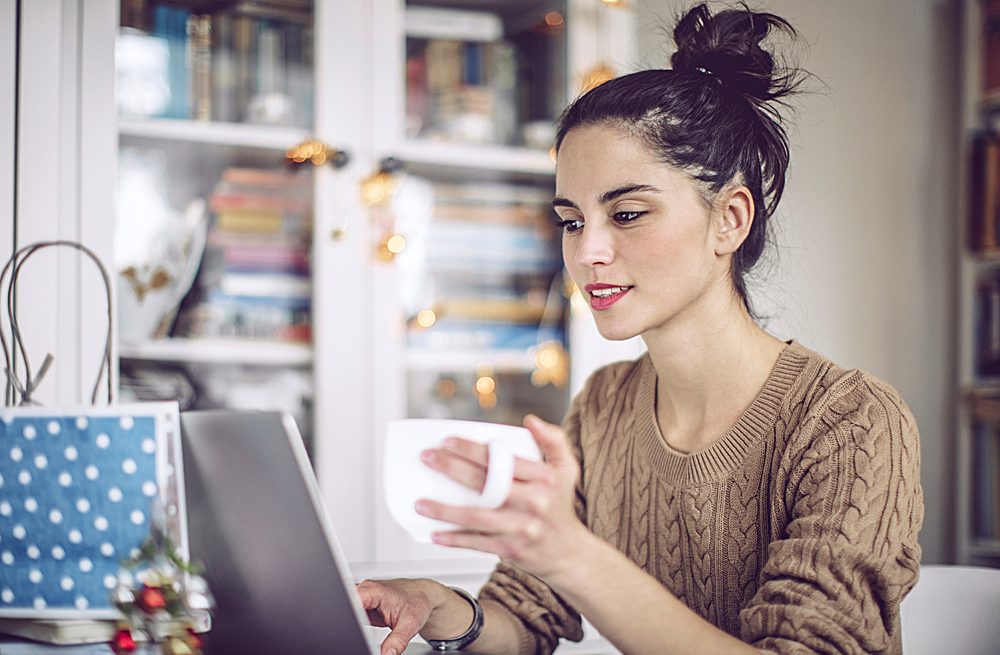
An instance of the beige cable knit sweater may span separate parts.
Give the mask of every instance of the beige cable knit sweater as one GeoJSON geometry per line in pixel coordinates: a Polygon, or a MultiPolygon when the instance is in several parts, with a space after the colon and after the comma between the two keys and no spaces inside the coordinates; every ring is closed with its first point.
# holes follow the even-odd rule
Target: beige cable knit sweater
{"type": "MultiPolygon", "coordinates": [[[[916,581],[921,550],[916,540],[923,516],[917,426],[908,408],[892,388],[862,371],[842,369],[794,341],[781,354],[760,393],[725,436],[704,450],[686,455],[673,451],[661,436],[655,418],[656,374],[648,355],[597,370],[574,401],[564,424],[582,467],[577,510],[592,531],[616,547],[710,623],[764,650],[780,653],[900,653],[899,603],[916,581]]],[[[560,638],[581,639],[580,615],[536,578],[502,561],[479,594],[484,602],[497,603],[518,618],[521,631],[519,654],[551,653],[560,638]]]]}

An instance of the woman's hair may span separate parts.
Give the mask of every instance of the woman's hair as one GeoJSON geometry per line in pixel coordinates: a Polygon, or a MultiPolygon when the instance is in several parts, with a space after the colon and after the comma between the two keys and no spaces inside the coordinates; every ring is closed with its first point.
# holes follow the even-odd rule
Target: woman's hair
{"type": "Polygon", "coordinates": [[[774,29],[794,38],[795,31],[787,21],[773,14],[753,11],[746,5],[713,13],[701,2],[679,18],[673,32],[677,48],[671,59],[672,69],[645,70],[612,79],[585,93],[570,105],[559,118],[556,142],[557,150],[571,128],[604,123],[636,136],[668,163],[701,182],[703,200],[710,206],[713,196],[731,182],[745,185],[754,197],[755,209],[751,230],[732,259],[731,276],[733,286],[751,316],[755,315],[747,294],[745,277],[760,258],[767,240],[767,223],[782,195],[789,158],[789,145],[779,109],[787,106],[783,100],[796,91],[806,74],[799,69],[782,66],[761,43],[774,29]]]}

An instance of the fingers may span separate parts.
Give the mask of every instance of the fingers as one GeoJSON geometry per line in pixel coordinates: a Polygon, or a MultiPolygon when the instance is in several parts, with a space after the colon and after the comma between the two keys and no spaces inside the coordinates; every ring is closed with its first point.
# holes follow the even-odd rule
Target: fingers
{"type": "MultiPolygon", "coordinates": [[[[447,475],[458,482],[477,491],[482,491],[486,480],[488,456],[488,447],[484,444],[455,437],[451,437],[444,442],[441,448],[425,450],[421,455],[422,461],[430,467],[447,475]]],[[[515,457],[514,479],[521,482],[540,480],[545,481],[551,479],[551,472],[545,463],[515,457]]]]}
{"type": "Polygon", "coordinates": [[[387,584],[369,580],[364,580],[355,587],[370,622],[373,626],[393,628],[383,641],[379,655],[400,655],[422,627],[426,619],[426,613],[402,611],[406,605],[400,603],[404,599],[400,599],[387,584]]]}
{"type": "MultiPolygon", "coordinates": [[[[486,480],[486,472],[485,457],[482,463],[446,447],[435,449],[430,449],[421,453],[421,460],[428,466],[450,477],[456,481],[478,492],[482,491],[486,480]]],[[[468,453],[469,449],[463,449],[468,453]]]]}
{"type": "Polygon", "coordinates": [[[416,504],[416,511],[422,515],[459,526],[465,530],[489,533],[498,533],[508,531],[524,520],[523,516],[510,509],[493,509],[473,507],[454,506],[423,499],[416,504]]]}
{"type": "Polygon", "coordinates": [[[380,655],[398,655],[402,653],[410,642],[416,635],[422,626],[410,616],[402,616],[399,621],[382,643],[380,651],[380,655]]]}
{"type": "Polygon", "coordinates": [[[536,416],[528,414],[524,420],[524,426],[531,432],[543,455],[545,461],[556,467],[569,466],[576,466],[575,458],[564,431],[560,426],[546,422],[536,416]]]}
{"type": "Polygon", "coordinates": [[[376,610],[380,607],[383,596],[383,592],[378,583],[368,580],[363,580],[354,587],[358,594],[362,607],[367,611],[372,610],[376,610]]]}

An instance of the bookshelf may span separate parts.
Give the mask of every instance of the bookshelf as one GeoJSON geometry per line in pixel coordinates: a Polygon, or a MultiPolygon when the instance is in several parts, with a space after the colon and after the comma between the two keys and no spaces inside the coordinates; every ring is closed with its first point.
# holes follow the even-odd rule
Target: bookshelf
{"type": "Polygon", "coordinates": [[[115,72],[118,122],[118,178],[113,252],[118,278],[119,385],[122,397],[151,400],[160,395],[179,397],[183,409],[230,407],[282,410],[296,417],[309,450],[315,459],[316,429],[311,263],[315,172],[311,170],[289,171],[284,152],[314,135],[315,114],[313,105],[315,12],[311,0],[283,3],[282,7],[256,2],[220,3],[125,0],[119,6],[115,72]]]}
{"type": "MultiPolygon", "coordinates": [[[[42,109],[21,114],[27,144],[61,158],[21,157],[19,242],[59,236],[78,238],[103,256],[117,282],[113,379],[123,401],[139,389],[232,407],[236,401],[291,411],[310,440],[309,449],[323,498],[353,573],[359,577],[427,575],[475,590],[492,568],[491,558],[413,547],[397,536],[381,496],[381,441],[387,421],[424,411],[513,422],[529,409],[556,419],[588,371],[614,356],[579,326],[592,323],[587,311],[572,311],[565,287],[546,278],[558,270],[553,239],[525,235],[526,223],[548,228],[542,217],[554,184],[550,122],[591,70],[624,69],[633,61],[632,13],[594,0],[284,0],[279,2],[195,0],[90,0],[66,5],[56,18],[46,3],[20,3],[18,70],[27,71],[23,106],[42,109]],[[240,332],[222,319],[200,333],[191,329],[191,310],[212,296],[206,271],[225,276],[229,265],[247,261],[251,247],[217,257],[224,239],[210,233],[221,205],[256,195],[295,205],[307,241],[268,256],[272,291],[279,288],[279,260],[305,280],[282,279],[289,295],[308,296],[308,320],[286,338],[240,332]],[[452,231],[425,241],[467,268],[435,279],[436,292],[409,306],[401,291],[411,279],[401,262],[379,258],[384,216],[360,198],[363,186],[388,156],[402,163],[401,177],[436,192],[451,188],[454,207],[474,208],[465,218],[451,214],[452,231]],[[407,56],[433,40],[474,43],[472,47],[431,47],[438,70],[435,120],[424,123],[408,89],[407,56]],[[438,330],[450,320],[470,320],[470,306],[454,299],[494,286],[483,310],[495,324],[479,332],[455,329],[456,342],[423,347],[416,336],[432,334],[406,308],[438,310],[438,330]],[[479,204],[500,212],[508,241],[530,254],[517,261],[523,286],[502,281],[503,250],[477,254],[505,241],[460,228],[490,223],[479,204]],[[315,139],[350,155],[344,166],[302,166],[289,175],[283,158],[288,148],[315,139]],[[437,8],[444,26],[414,28],[408,12],[437,8]],[[257,170],[259,180],[235,194],[224,177],[257,170]],[[499,57],[514,76],[488,77],[486,61],[499,57]],[[518,324],[505,343],[483,343],[498,334],[496,323],[518,324]],[[477,89],[448,88],[456,71],[442,72],[459,62],[459,79],[477,89]],[[442,404],[449,382],[462,389],[461,399],[442,404]],[[457,35],[452,21],[460,13],[471,21],[457,35]],[[529,63],[510,68],[511,56],[529,63]],[[65,56],[51,57],[53,43],[65,56]]],[[[63,259],[31,296],[56,298],[75,320],[53,320],[47,306],[26,305],[39,343],[58,344],[59,393],[43,402],[66,404],[90,381],[90,345],[103,335],[103,325],[88,318],[100,300],[79,264],[63,259]]],[[[571,652],[609,653],[595,636],[571,652]]],[[[255,230],[274,236],[274,221],[257,216],[255,230]]],[[[411,255],[421,238],[406,228],[411,255]]]]}
{"type": "MultiPolygon", "coordinates": [[[[568,374],[576,350],[596,351],[573,325],[591,320],[587,312],[574,312],[561,273],[558,234],[549,215],[554,182],[551,123],[593,68],[631,63],[631,12],[587,0],[410,0],[294,1],[291,15],[199,13],[205,2],[127,0],[122,3],[118,51],[151,46],[154,55],[182,51],[192,70],[136,70],[134,61],[118,72],[118,84],[139,73],[170,83],[186,79],[187,110],[162,97],[144,102],[138,93],[119,94],[133,103],[118,110],[119,181],[146,168],[157,174],[134,194],[133,211],[118,210],[114,238],[156,221],[158,204],[171,208],[171,220],[199,223],[192,202],[204,203],[204,255],[176,316],[136,328],[138,317],[119,288],[119,356],[123,390],[137,370],[137,388],[159,373],[172,383],[185,376],[208,401],[224,405],[242,388],[256,401],[299,397],[292,411],[311,440],[310,452],[325,500],[348,559],[358,576],[427,575],[476,589],[492,567],[493,558],[410,543],[390,519],[381,495],[381,439],[388,420],[419,415],[516,422],[528,411],[559,420],[573,391],[568,374]],[[292,332],[292,339],[260,338],[193,310],[212,306],[219,287],[247,289],[246,266],[272,261],[267,287],[308,296],[307,332],[292,332]],[[223,212],[251,199],[282,208],[281,230],[265,218],[255,222],[266,233],[242,240],[219,232],[223,212]],[[286,150],[314,138],[350,154],[345,166],[305,166],[282,172],[286,150]],[[397,191],[380,206],[362,201],[362,191],[387,157],[399,163],[397,191]],[[298,228],[307,234],[307,254],[258,248],[286,233],[289,214],[309,215],[298,228]],[[293,75],[274,75],[274,42],[281,39],[293,54],[293,75]],[[259,99],[244,77],[214,85],[233,71],[250,71],[267,90],[259,99]],[[180,40],[175,11],[192,15],[192,42],[180,40]],[[396,232],[408,245],[392,258],[380,244],[396,232]],[[247,26],[267,21],[253,30],[258,48],[246,43],[247,26]],[[306,286],[301,288],[279,267],[288,265],[306,286]],[[250,66],[242,59],[262,54],[271,58],[250,66]],[[290,86],[280,90],[274,81],[288,78],[290,86]],[[232,51],[220,54],[217,38],[232,51]]],[[[276,3],[215,4],[246,9],[276,3]]],[[[115,255],[134,256],[130,245],[115,248],[115,255]]],[[[136,277],[150,287],[152,277],[136,277]]]]}
{"type": "Polygon", "coordinates": [[[1000,3],[980,0],[963,1],[963,27],[965,36],[962,122],[964,170],[958,259],[959,313],[957,416],[957,556],[960,563],[1000,567],[1000,319],[1000,256],[996,228],[1000,219],[997,202],[1000,185],[1000,169],[996,167],[998,148],[997,131],[1000,124],[999,33],[995,33],[1000,3]]]}
{"type": "Polygon", "coordinates": [[[313,353],[311,346],[299,344],[268,342],[259,343],[233,340],[193,339],[176,339],[164,338],[133,345],[122,344],[119,349],[119,356],[124,359],[146,361],[171,362],[193,362],[263,366],[305,367],[312,365],[313,353]]]}

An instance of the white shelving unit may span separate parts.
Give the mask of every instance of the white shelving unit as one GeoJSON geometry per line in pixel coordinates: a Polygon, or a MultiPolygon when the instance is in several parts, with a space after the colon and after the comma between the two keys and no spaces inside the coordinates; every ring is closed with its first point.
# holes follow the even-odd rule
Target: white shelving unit
{"type": "Polygon", "coordinates": [[[462,169],[478,169],[487,170],[502,174],[510,173],[522,175],[551,176],[555,174],[555,163],[549,153],[530,149],[500,146],[471,146],[462,144],[430,142],[415,140],[405,140],[399,146],[397,152],[400,159],[411,164],[462,169]]]}
{"type": "Polygon", "coordinates": [[[975,131],[995,126],[996,99],[982,98],[983,60],[983,3],[976,0],[963,0],[963,42],[962,129],[960,189],[958,255],[959,312],[958,341],[958,387],[955,395],[957,423],[956,428],[956,519],[957,527],[956,542],[958,563],[978,565],[1000,566],[1000,542],[978,539],[973,518],[976,493],[975,461],[975,434],[972,429],[973,415],[967,399],[974,391],[1000,386],[1000,377],[984,377],[976,374],[976,320],[975,311],[977,278],[985,272],[1000,269],[1000,255],[971,253],[968,235],[970,205],[972,138],[975,131]]]}
{"type": "Polygon", "coordinates": [[[313,349],[309,346],[300,344],[271,342],[255,342],[243,340],[203,339],[161,339],[138,344],[120,344],[119,349],[119,356],[124,359],[148,361],[198,363],[237,364],[257,366],[277,366],[292,367],[311,366],[314,357],[313,349]]]}
{"type": "Polygon", "coordinates": [[[280,152],[308,138],[309,132],[302,129],[268,126],[174,119],[124,119],[118,121],[119,136],[226,146],[256,148],[280,152]]]}

